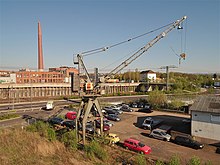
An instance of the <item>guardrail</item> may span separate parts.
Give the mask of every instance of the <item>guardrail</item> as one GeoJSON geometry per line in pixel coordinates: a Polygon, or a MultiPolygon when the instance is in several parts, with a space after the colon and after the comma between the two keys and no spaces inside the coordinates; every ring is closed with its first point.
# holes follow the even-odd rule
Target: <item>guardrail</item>
{"type": "Polygon", "coordinates": [[[25,112],[38,111],[44,111],[40,108],[30,108],[32,109],[28,108],[26,109],[18,109],[10,110],[0,111],[0,114],[4,114],[8,113],[6,114],[15,113],[20,113],[25,112]]]}

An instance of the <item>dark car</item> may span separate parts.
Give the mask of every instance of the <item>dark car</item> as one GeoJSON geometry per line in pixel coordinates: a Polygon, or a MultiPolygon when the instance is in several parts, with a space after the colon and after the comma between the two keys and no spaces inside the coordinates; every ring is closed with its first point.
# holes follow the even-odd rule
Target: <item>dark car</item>
{"type": "Polygon", "coordinates": [[[194,140],[189,137],[184,137],[178,136],[176,137],[174,142],[181,145],[189,147],[196,149],[202,149],[204,146],[204,144],[202,144],[194,140]]]}
{"type": "Polygon", "coordinates": [[[63,119],[62,118],[54,117],[56,118],[51,118],[47,121],[51,124],[57,124],[61,125],[63,121],[63,119]]]}
{"type": "Polygon", "coordinates": [[[65,126],[70,129],[75,129],[75,121],[71,120],[66,120],[68,121],[64,121],[60,124],[63,126],[65,126]]]}
{"type": "Polygon", "coordinates": [[[132,112],[133,110],[128,106],[127,105],[123,105],[120,110],[121,110],[125,112],[132,112]]]}
{"type": "MultiPolygon", "coordinates": [[[[87,124],[86,122],[86,128],[85,129],[86,133],[92,134],[96,131],[94,131],[94,126],[92,122],[88,122],[87,124]]],[[[82,125],[80,125],[79,127],[80,128],[78,129],[82,131],[82,125]]]]}
{"type": "Polygon", "coordinates": [[[109,109],[105,108],[107,109],[104,109],[107,114],[114,114],[118,115],[120,113],[118,111],[110,108],[109,109]]]}
{"type": "Polygon", "coordinates": [[[113,114],[109,114],[105,116],[108,120],[116,121],[120,121],[121,119],[117,116],[119,115],[113,114]]]}
{"type": "MultiPolygon", "coordinates": [[[[110,130],[110,126],[104,123],[103,126],[103,131],[107,131],[110,130]]],[[[98,128],[102,127],[101,126],[100,122],[96,121],[96,127],[98,128]]]]}
{"type": "Polygon", "coordinates": [[[147,108],[142,108],[137,111],[140,112],[151,113],[153,111],[151,109],[147,108]]]}

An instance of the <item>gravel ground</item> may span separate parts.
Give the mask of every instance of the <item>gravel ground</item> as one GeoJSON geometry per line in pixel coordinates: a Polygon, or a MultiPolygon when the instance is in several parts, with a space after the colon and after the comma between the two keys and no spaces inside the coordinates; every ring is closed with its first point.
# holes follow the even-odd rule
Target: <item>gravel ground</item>
{"type": "Polygon", "coordinates": [[[112,127],[110,132],[117,133],[121,140],[121,142],[127,138],[131,137],[137,139],[141,141],[152,148],[152,153],[146,156],[151,159],[170,160],[170,157],[176,154],[180,157],[183,164],[186,164],[191,157],[195,156],[199,157],[203,163],[204,163],[210,160],[214,165],[220,165],[220,155],[215,153],[215,147],[207,145],[201,150],[197,150],[182,146],[176,144],[171,142],[167,142],[160,140],[148,137],[150,130],[145,130],[139,127],[141,122],[145,118],[149,116],[157,118],[164,120],[163,124],[172,126],[172,130],[180,131],[184,133],[190,133],[190,124],[183,124],[182,120],[189,117],[189,115],[180,114],[163,112],[159,111],[155,111],[151,113],[143,113],[134,111],[130,113],[126,112],[121,115],[122,120],[119,122],[115,122],[115,125],[112,127]]]}

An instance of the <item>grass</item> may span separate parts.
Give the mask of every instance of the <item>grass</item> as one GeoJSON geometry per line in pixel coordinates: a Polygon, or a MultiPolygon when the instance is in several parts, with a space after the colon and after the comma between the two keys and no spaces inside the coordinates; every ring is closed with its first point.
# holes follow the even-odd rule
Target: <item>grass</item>
{"type": "Polygon", "coordinates": [[[17,114],[5,114],[0,116],[0,120],[5,120],[19,117],[19,115],[17,114]]]}

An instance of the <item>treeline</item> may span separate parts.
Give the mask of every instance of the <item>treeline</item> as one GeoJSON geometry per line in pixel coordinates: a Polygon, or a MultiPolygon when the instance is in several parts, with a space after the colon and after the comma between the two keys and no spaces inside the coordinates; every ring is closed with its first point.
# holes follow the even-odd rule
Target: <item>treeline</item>
{"type": "MultiPolygon", "coordinates": [[[[178,92],[186,90],[187,91],[199,91],[201,87],[210,86],[212,86],[214,83],[214,79],[218,79],[218,75],[214,74],[193,74],[174,72],[170,72],[169,75],[169,83],[173,84],[172,85],[170,89],[171,91],[178,92]]],[[[121,81],[129,82],[132,80],[135,82],[139,82],[140,80],[140,72],[136,71],[134,72],[127,72],[120,74],[119,74],[114,77],[118,79],[121,81]]],[[[156,72],[157,78],[156,82],[161,83],[166,83],[166,73],[164,73],[156,72]]]]}

